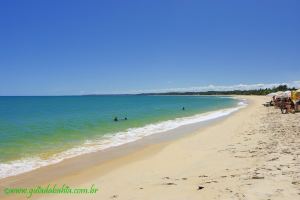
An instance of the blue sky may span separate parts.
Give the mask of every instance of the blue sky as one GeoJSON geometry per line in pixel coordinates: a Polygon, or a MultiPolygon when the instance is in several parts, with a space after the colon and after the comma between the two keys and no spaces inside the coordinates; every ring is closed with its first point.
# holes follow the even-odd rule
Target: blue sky
{"type": "Polygon", "coordinates": [[[229,86],[241,84],[252,85],[259,83],[288,83],[300,79],[300,0],[257,0],[233,1],[209,0],[205,1],[195,0],[154,0],[118,1],[68,0],[30,1],[2,0],[0,6],[0,95],[48,95],[106,93],[123,93],[141,91],[163,90],[169,88],[192,88],[212,85],[229,86]]]}

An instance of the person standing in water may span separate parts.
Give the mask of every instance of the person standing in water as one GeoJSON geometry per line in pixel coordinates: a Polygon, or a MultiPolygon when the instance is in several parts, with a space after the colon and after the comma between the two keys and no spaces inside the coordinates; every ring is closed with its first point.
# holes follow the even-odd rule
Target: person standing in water
{"type": "Polygon", "coordinates": [[[185,110],[185,107],[182,107],[182,110],[185,110]]]}

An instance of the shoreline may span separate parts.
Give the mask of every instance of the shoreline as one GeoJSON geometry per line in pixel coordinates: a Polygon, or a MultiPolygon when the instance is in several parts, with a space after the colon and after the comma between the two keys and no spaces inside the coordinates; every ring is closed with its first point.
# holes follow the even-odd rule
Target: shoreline
{"type": "MultiPolygon", "coordinates": [[[[68,149],[55,155],[50,156],[47,160],[39,160],[38,156],[36,162],[34,158],[26,158],[14,161],[10,164],[13,168],[9,170],[12,174],[6,174],[9,176],[3,177],[0,176],[0,182],[10,177],[17,176],[21,175],[25,173],[29,173],[35,170],[45,167],[58,164],[65,161],[69,159],[74,159],[77,157],[95,153],[99,153],[101,157],[108,157],[101,154],[110,154],[112,149],[114,155],[114,151],[118,151],[118,148],[122,146],[122,151],[126,151],[126,147],[127,148],[135,149],[134,145],[147,145],[151,143],[159,143],[167,139],[165,138],[173,139],[177,137],[177,135],[183,135],[196,129],[206,125],[206,124],[227,116],[246,106],[245,99],[237,98],[233,96],[228,96],[225,98],[230,98],[235,99],[239,101],[236,106],[227,108],[220,109],[178,118],[159,122],[155,123],[151,123],[142,127],[132,128],[134,129],[129,132],[133,131],[138,132],[142,132],[142,134],[136,133],[135,138],[131,136],[123,141],[118,141],[116,145],[112,143],[106,147],[98,146],[96,141],[95,143],[86,147],[82,145],[68,149]],[[20,168],[24,161],[31,165],[31,162],[35,162],[41,163],[31,168],[25,169],[20,168]],[[175,127],[169,127],[170,122],[175,127]],[[149,129],[145,135],[145,129],[149,129]],[[20,170],[17,172],[13,170],[20,170]],[[165,130],[159,130],[161,129],[167,129],[165,130]]],[[[110,141],[117,136],[117,134],[110,134],[110,141]]],[[[122,132],[118,132],[125,134],[124,136],[128,135],[129,129],[122,132]]],[[[1,174],[5,173],[5,169],[1,174]]]]}

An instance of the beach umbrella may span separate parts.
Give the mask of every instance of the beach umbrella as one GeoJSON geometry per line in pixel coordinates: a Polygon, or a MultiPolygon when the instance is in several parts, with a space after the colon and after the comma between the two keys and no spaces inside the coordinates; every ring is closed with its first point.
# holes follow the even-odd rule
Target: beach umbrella
{"type": "Polygon", "coordinates": [[[267,96],[271,97],[276,96],[276,93],[271,93],[267,94],[267,96]]]}
{"type": "Polygon", "coordinates": [[[295,91],[292,91],[291,96],[292,100],[299,100],[300,98],[300,89],[299,89],[295,91]]]}
{"type": "Polygon", "coordinates": [[[291,91],[287,90],[289,91],[285,91],[283,94],[283,96],[288,98],[291,97],[291,91]]]}
{"type": "Polygon", "coordinates": [[[276,93],[275,98],[283,98],[284,96],[284,92],[283,91],[279,91],[277,92],[276,93]]]}

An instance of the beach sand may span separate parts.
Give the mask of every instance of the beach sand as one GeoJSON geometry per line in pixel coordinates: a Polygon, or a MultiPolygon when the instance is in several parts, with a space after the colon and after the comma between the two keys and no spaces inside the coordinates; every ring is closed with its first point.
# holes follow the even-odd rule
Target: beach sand
{"type": "MultiPolygon", "coordinates": [[[[0,180],[1,191],[4,187],[33,186],[39,184],[48,185],[48,183],[61,185],[65,184],[74,188],[90,188],[93,183],[99,190],[96,194],[57,195],[33,195],[30,199],[97,199],[146,200],[161,199],[165,200],[200,199],[247,199],[251,200],[258,199],[264,200],[271,199],[300,199],[300,113],[292,114],[281,114],[279,110],[272,107],[265,107],[261,104],[270,99],[265,97],[245,96],[249,103],[247,107],[225,118],[177,139],[148,145],[122,155],[116,156],[101,163],[83,167],[76,171],[70,169],[81,165],[78,157],[71,165],[63,164],[44,168],[38,172],[32,172],[22,175],[0,180]],[[58,169],[62,173],[54,173],[58,169]]],[[[5,195],[1,193],[0,199],[27,199],[21,195],[5,195]]]]}

